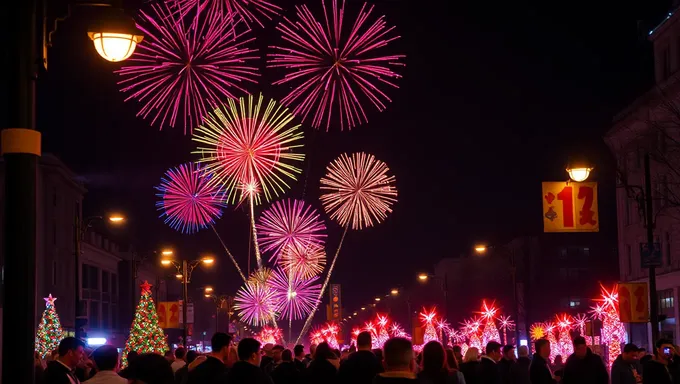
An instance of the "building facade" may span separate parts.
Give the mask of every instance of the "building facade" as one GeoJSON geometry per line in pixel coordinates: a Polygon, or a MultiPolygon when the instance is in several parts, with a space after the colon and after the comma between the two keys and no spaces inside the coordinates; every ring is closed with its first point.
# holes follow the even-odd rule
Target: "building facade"
{"type": "MultiPolygon", "coordinates": [[[[667,18],[649,33],[649,40],[653,43],[655,77],[656,83],[653,88],[638,98],[614,118],[612,127],[603,138],[616,158],[619,177],[617,192],[618,253],[621,282],[648,282],[649,270],[642,266],[640,245],[647,243],[645,215],[645,157],[649,156],[649,174],[652,185],[654,240],[661,247],[661,262],[656,272],[658,302],[651,305],[658,305],[661,317],[660,334],[680,344],[680,324],[677,304],[680,284],[680,217],[678,209],[680,201],[680,172],[680,98],[680,83],[678,79],[680,67],[680,12],[676,11],[668,14],[667,18]]],[[[648,324],[630,324],[629,329],[632,341],[646,346],[650,344],[651,329],[648,324]]]]}

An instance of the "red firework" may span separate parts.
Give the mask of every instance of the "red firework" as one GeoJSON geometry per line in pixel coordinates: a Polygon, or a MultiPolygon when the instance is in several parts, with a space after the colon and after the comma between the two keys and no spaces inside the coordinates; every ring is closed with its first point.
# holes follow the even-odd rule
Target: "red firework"
{"type": "Polygon", "coordinates": [[[311,243],[307,245],[292,244],[282,251],[282,256],[279,260],[279,264],[286,272],[291,273],[302,278],[310,278],[319,275],[323,270],[326,263],[326,256],[324,248],[322,245],[311,243]]]}
{"type": "Polygon", "coordinates": [[[276,261],[284,250],[292,248],[288,251],[292,252],[298,249],[303,250],[307,249],[314,245],[323,245],[326,236],[323,232],[326,228],[317,211],[301,200],[286,199],[285,201],[277,201],[267,210],[263,212],[257,226],[259,244],[264,252],[273,252],[270,261],[276,261]]]}
{"type": "Polygon", "coordinates": [[[389,169],[385,163],[376,159],[373,155],[362,153],[355,153],[351,155],[344,154],[332,162],[327,168],[327,175],[321,179],[321,186],[322,194],[320,198],[326,212],[343,227],[351,224],[353,230],[371,226],[384,220],[392,210],[392,205],[396,202],[397,192],[395,185],[395,177],[387,175],[389,169]]]}
{"type": "Polygon", "coordinates": [[[283,78],[273,83],[292,86],[292,91],[281,101],[285,105],[294,105],[294,113],[303,116],[303,121],[312,113],[312,126],[318,128],[325,122],[327,131],[332,118],[339,119],[341,130],[346,124],[350,128],[368,121],[362,104],[371,102],[380,112],[386,108],[385,104],[391,100],[380,87],[385,85],[397,88],[394,79],[402,77],[391,68],[404,65],[398,62],[406,56],[385,54],[381,50],[400,37],[392,35],[394,27],[388,27],[383,15],[369,22],[374,7],[364,4],[352,25],[351,29],[343,31],[344,3],[338,8],[338,0],[333,0],[331,15],[323,1],[324,18],[320,22],[305,5],[297,6],[297,18],[295,22],[286,19],[277,27],[286,45],[269,47],[276,52],[269,55],[268,66],[283,68],[289,71],[283,78]]]}
{"type": "Polygon", "coordinates": [[[255,38],[243,38],[248,31],[236,34],[233,19],[199,13],[187,21],[171,9],[166,3],[152,4],[150,14],[141,10],[138,26],[144,33],[145,37],[128,61],[133,63],[116,71],[124,78],[117,83],[123,86],[120,91],[131,94],[124,100],[137,99],[142,105],[137,115],[146,118],[151,117],[151,125],[158,124],[161,129],[166,124],[174,128],[179,119],[183,123],[185,133],[197,125],[208,112],[216,107],[223,99],[236,97],[233,92],[248,93],[243,83],[257,83],[257,68],[245,65],[246,61],[257,59],[256,50],[245,47],[255,38]]]}

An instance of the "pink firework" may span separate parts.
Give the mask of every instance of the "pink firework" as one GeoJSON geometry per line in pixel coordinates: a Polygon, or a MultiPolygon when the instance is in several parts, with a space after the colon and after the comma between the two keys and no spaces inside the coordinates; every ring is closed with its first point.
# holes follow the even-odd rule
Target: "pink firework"
{"type": "Polygon", "coordinates": [[[210,13],[214,13],[234,19],[243,19],[248,27],[253,23],[257,24],[261,27],[265,27],[259,18],[264,18],[271,20],[273,16],[279,15],[282,9],[278,6],[267,0],[166,0],[170,3],[174,3],[183,16],[188,14],[198,8],[202,11],[206,10],[210,13]]]}
{"type": "Polygon", "coordinates": [[[385,163],[376,159],[373,155],[362,153],[355,153],[351,155],[343,154],[328,165],[326,176],[321,179],[321,186],[322,194],[320,198],[326,212],[342,226],[352,225],[352,229],[360,229],[371,226],[384,220],[392,210],[392,206],[396,201],[397,193],[394,176],[388,176],[389,169],[385,163]]]}
{"type": "Polygon", "coordinates": [[[267,210],[263,212],[257,226],[259,244],[263,251],[273,253],[269,260],[275,262],[281,255],[282,251],[292,249],[307,249],[311,247],[324,244],[326,235],[323,233],[326,228],[317,211],[301,200],[287,199],[283,201],[277,201],[267,210]]]}
{"type": "Polygon", "coordinates": [[[226,206],[218,194],[218,189],[208,181],[210,176],[205,174],[198,165],[189,162],[167,171],[161,180],[161,184],[154,188],[160,192],[156,194],[160,199],[156,204],[158,210],[162,211],[161,217],[165,217],[164,222],[173,228],[181,232],[191,234],[214,223],[215,219],[221,217],[222,209],[226,206]]]}
{"type": "Polygon", "coordinates": [[[333,0],[330,16],[324,0],[322,3],[324,14],[320,22],[305,5],[296,7],[297,21],[286,20],[277,27],[286,45],[269,47],[276,52],[269,55],[268,66],[283,68],[289,71],[284,77],[274,83],[292,86],[292,90],[281,102],[286,105],[294,105],[294,112],[305,119],[311,114],[313,127],[318,128],[325,122],[327,131],[332,119],[339,120],[341,129],[347,124],[350,128],[368,121],[363,106],[367,102],[382,112],[390,99],[382,89],[386,86],[398,88],[394,80],[402,77],[391,68],[404,65],[398,62],[406,56],[383,53],[384,48],[400,37],[392,35],[395,27],[388,27],[383,15],[369,22],[374,7],[364,4],[349,30],[343,30],[344,10],[344,0],[339,8],[337,0],[333,0]]]}
{"type": "Polygon", "coordinates": [[[275,294],[274,290],[260,284],[245,283],[237,293],[235,300],[235,307],[241,320],[255,326],[264,325],[275,320],[276,314],[275,310],[276,306],[273,299],[275,294]]]}
{"type": "Polygon", "coordinates": [[[326,255],[323,246],[316,244],[310,244],[307,246],[302,246],[298,244],[292,244],[283,251],[282,256],[279,260],[279,264],[287,273],[291,273],[302,278],[308,279],[318,275],[322,272],[326,263],[326,255]]]}
{"type": "Polygon", "coordinates": [[[269,281],[269,286],[274,293],[272,297],[276,312],[283,318],[294,320],[301,319],[312,311],[320,292],[321,284],[315,284],[319,278],[315,277],[308,279],[303,279],[280,270],[276,270],[269,281]]]}
{"type": "Polygon", "coordinates": [[[144,33],[145,37],[129,60],[134,65],[124,66],[117,72],[124,78],[117,83],[122,86],[121,91],[130,94],[125,100],[135,99],[142,104],[137,116],[151,119],[151,125],[158,125],[161,129],[166,125],[174,127],[180,118],[186,132],[199,124],[209,111],[217,107],[222,100],[235,97],[233,93],[248,93],[243,83],[257,83],[256,79],[259,75],[256,67],[245,65],[247,61],[257,59],[256,50],[245,47],[255,38],[244,38],[247,31],[240,33],[233,32],[234,26],[230,18],[200,14],[186,21],[163,2],[151,5],[151,13],[141,11],[138,26],[144,33]]]}

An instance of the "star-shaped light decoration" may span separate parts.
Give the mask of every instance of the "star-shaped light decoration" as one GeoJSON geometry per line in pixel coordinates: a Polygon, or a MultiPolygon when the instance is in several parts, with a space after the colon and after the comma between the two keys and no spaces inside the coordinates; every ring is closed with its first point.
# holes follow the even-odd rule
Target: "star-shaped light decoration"
{"type": "Polygon", "coordinates": [[[58,298],[54,298],[50,293],[48,296],[49,297],[44,298],[45,301],[47,306],[54,306],[54,301],[58,298]]]}
{"type": "Polygon", "coordinates": [[[149,282],[145,280],[143,284],[140,285],[142,292],[142,294],[149,293],[151,292],[151,289],[152,285],[148,283],[149,282]]]}

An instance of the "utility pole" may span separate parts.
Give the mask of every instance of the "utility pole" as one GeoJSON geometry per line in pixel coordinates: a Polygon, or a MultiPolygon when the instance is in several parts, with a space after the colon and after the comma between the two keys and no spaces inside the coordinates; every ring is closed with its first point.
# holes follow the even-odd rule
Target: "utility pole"
{"type": "MultiPolygon", "coordinates": [[[[645,153],[644,158],[645,197],[645,211],[646,219],[647,241],[648,251],[651,255],[654,251],[654,219],[651,181],[650,160],[649,153],[645,153]]],[[[650,320],[652,339],[650,344],[653,345],[659,339],[659,327],[658,304],[656,281],[655,262],[651,262],[649,266],[649,287],[650,309],[650,320]]]]}

